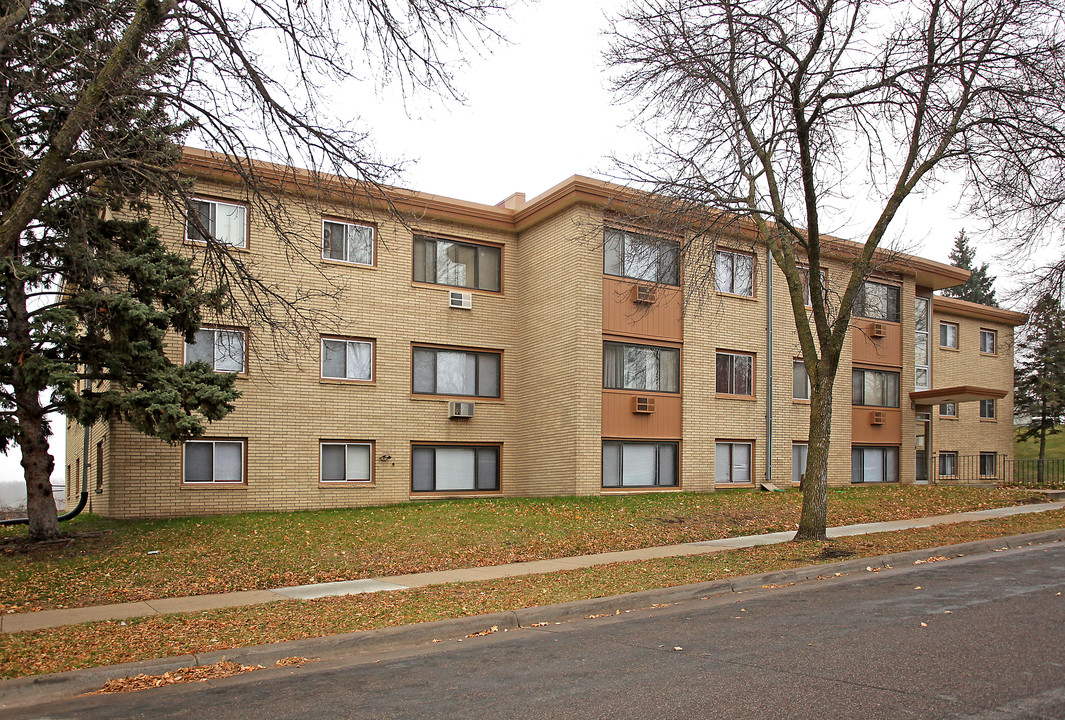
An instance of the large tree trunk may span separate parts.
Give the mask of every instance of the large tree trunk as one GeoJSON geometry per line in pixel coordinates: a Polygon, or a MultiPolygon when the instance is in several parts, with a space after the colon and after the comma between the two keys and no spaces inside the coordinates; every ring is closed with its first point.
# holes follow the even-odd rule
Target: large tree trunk
{"type": "Polygon", "coordinates": [[[21,450],[27,494],[27,515],[29,522],[28,538],[35,541],[58,538],[61,534],[50,480],[54,464],[48,445],[48,421],[40,400],[40,378],[34,376],[32,339],[25,287],[12,264],[6,269],[7,341],[10,348],[22,351],[20,356],[17,352],[12,371],[12,386],[16,407],[15,411],[18,427],[15,439],[21,450]]]}
{"type": "Polygon", "coordinates": [[[815,378],[811,378],[811,404],[807,464],[802,486],[803,499],[799,528],[793,540],[825,540],[827,524],[827,481],[832,415],[832,388],[834,384],[834,370],[823,370],[815,378]]]}

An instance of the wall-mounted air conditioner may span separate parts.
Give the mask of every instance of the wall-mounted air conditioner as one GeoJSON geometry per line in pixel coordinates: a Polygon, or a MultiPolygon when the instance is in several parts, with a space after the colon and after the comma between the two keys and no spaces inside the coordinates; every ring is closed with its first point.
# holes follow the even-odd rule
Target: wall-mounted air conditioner
{"type": "Polygon", "coordinates": [[[448,410],[449,418],[470,418],[474,417],[475,407],[475,403],[463,401],[448,401],[448,410]]]}
{"type": "Polygon", "coordinates": [[[633,396],[632,412],[639,414],[650,414],[655,412],[656,401],[654,397],[642,396],[633,396]]]}
{"type": "Polygon", "coordinates": [[[872,337],[877,338],[882,338],[886,336],[886,327],[883,323],[875,322],[872,326],[872,337]]]}
{"type": "Polygon", "coordinates": [[[870,425],[883,425],[885,421],[885,413],[881,411],[872,411],[870,415],[870,425]]]}
{"type": "Polygon", "coordinates": [[[472,293],[468,292],[452,291],[449,294],[449,305],[451,308],[462,309],[472,309],[472,293]]]}
{"type": "Polygon", "coordinates": [[[654,286],[638,285],[634,285],[632,297],[634,303],[647,305],[654,304],[657,298],[657,290],[654,286]]]}

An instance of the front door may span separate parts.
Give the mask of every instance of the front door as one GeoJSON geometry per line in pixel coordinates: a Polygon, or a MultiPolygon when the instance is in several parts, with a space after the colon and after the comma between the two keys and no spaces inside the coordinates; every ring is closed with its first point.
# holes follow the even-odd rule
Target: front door
{"type": "Polygon", "coordinates": [[[931,414],[918,412],[916,416],[915,439],[916,452],[915,479],[915,484],[927,484],[929,480],[929,443],[931,414]]]}

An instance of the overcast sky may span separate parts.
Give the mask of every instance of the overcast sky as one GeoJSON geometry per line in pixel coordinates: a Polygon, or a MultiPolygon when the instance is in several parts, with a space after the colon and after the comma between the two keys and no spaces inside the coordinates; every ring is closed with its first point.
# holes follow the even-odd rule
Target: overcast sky
{"type": "MultiPolygon", "coordinates": [[[[500,28],[510,44],[496,44],[490,56],[473,60],[455,76],[466,98],[465,106],[444,100],[408,102],[409,117],[393,92],[377,98],[365,93],[365,106],[360,112],[380,154],[413,161],[398,184],[406,188],[493,205],[515,192],[525,192],[530,199],[572,175],[609,177],[609,155],[627,156],[639,150],[642,140],[626,126],[628,111],[612,105],[600,55],[606,43],[601,33],[606,27],[604,15],[622,4],[617,0],[544,0],[513,9],[510,20],[500,28]]],[[[902,224],[907,250],[944,263],[959,228],[975,229],[952,209],[952,199],[946,190],[933,198],[907,200],[902,224]]],[[[22,482],[17,451],[0,458],[0,481],[22,482]]],[[[53,445],[57,460],[54,482],[63,482],[63,427],[62,421],[55,423],[53,445]]],[[[1007,274],[990,252],[980,251],[977,260],[990,262],[1002,288],[1007,274]]]]}

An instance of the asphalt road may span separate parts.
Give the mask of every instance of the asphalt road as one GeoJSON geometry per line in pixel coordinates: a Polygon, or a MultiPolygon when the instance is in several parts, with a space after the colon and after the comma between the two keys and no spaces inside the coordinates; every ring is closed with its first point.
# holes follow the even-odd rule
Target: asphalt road
{"type": "Polygon", "coordinates": [[[272,669],[225,680],[114,696],[84,698],[12,713],[8,718],[256,718],[407,718],[428,719],[565,718],[745,719],[946,718],[997,720],[1065,718],[1065,545],[1057,544],[930,563],[599,618],[443,643],[413,651],[356,658],[333,658],[299,668],[272,669]]]}

